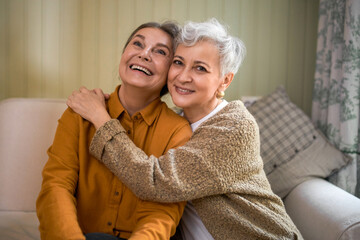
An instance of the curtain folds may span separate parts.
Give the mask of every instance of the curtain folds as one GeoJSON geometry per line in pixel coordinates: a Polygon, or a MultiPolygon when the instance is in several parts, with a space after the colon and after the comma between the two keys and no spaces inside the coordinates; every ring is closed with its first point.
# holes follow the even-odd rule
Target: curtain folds
{"type": "Polygon", "coordinates": [[[357,196],[360,197],[360,119],[360,20],[360,0],[320,0],[316,66],[312,110],[312,119],[315,125],[327,136],[330,141],[342,151],[350,155],[354,159],[351,164],[330,177],[330,181],[336,185],[357,196]]]}

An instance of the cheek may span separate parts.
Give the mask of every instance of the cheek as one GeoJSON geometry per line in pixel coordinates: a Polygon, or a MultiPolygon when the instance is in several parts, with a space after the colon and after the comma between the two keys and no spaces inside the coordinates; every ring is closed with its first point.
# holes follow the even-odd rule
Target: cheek
{"type": "Polygon", "coordinates": [[[176,70],[172,67],[170,67],[168,74],[168,82],[170,82],[168,83],[173,82],[174,79],[176,75],[176,70]]]}
{"type": "Polygon", "coordinates": [[[205,95],[206,94],[208,96],[214,96],[212,95],[216,94],[218,87],[217,89],[217,84],[216,84],[217,82],[209,80],[210,79],[203,79],[205,80],[201,82],[201,86],[198,87],[201,88],[205,95]]]}
{"type": "Polygon", "coordinates": [[[169,60],[164,61],[160,62],[161,68],[167,75],[169,70],[169,69],[171,65],[171,61],[169,60]]]}
{"type": "Polygon", "coordinates": [[[126,65],[121,61],[120,61],[118,69],[119,76],[121,77],[121,76],[125,70],[126,65]]]}

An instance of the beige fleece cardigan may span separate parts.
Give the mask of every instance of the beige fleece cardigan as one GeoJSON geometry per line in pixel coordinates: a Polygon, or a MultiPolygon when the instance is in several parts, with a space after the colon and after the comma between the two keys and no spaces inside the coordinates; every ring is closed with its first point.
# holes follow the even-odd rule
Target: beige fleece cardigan
{"type": "Polygon", "coordinates": [[[90,146],[91,153],[101,161],[126,185],[141,199],[162,202],[175,202],[191,200],[197,212],[207,229],[215,239],[302,239],[301,235],[286,212],[281,199],[273,193],[263,170],[263,162],[260,155],[260,139],[258,126],[254,118],[247,110],[241,101],[233,101],[212,117],[201,124],[196,130],[188,143],[181,147],[169,150],[167,154],[158,158],[146,155],[142,150],[136,147],[128,137],[124,129],[116,119],[111,120],[97,130],[90,146]]]}

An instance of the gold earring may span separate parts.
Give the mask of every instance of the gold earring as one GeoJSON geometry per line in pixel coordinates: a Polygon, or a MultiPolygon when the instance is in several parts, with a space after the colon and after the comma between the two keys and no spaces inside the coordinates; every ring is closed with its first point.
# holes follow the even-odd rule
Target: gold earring
{"type": "Polygon", "coordinates": [[[218,91],[216,95],[217,98],[220,99],[224,97],[225,96],[225,92],[223,91],[218,91]]]}

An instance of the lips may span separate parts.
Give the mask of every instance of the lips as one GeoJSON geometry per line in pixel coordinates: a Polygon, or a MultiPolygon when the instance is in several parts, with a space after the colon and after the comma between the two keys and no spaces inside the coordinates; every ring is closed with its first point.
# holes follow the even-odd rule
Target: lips
{"type": "Polygon", "coordinates": [[[135,70],[140,71],[144,73],[149,76],[153,75],[153,73],[148,69],[144,67],[137,65],[134,64],[129,67],[133,70],[135,70]]]}
{"type": "Polygon", "coordinates": [[[195,92],[195,91],[183,88],[182,88],[175,86],[175,89],[178,93],[183,94],[191,94],[191,93],[195,92]]]}

